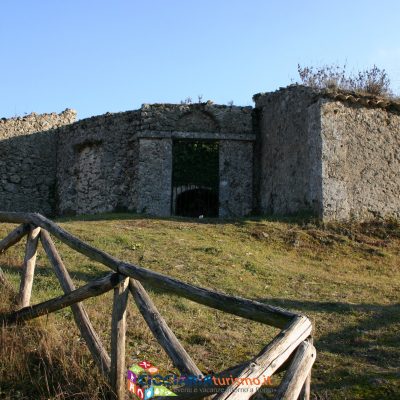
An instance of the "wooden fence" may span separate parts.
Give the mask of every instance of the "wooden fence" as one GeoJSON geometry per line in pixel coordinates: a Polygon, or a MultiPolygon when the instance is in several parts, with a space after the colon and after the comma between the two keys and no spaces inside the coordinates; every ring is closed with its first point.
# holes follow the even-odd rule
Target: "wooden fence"
{"type": "MultiPolygon", "coordinates": [[[[239,378],[224,388],[222,392],[214,394],[210,397],[216,400],[224,400],[249,399],[262,385],[262,377],[269,376],[282,370],[286,371],[273,399],[309,399],[311,371],[316,355],[311,336],[313,326],[307,317],[286,310],[250,300],[195,286],[144,268],[117,259],[106,253],[83,242],[40,214],[0,212],[0,222],[21,224],[4,239],[0,241],[0,254],[27,236],[26,249],[18,298],[19,302],[18,311],[0,315],[3,324],[17,324],[71,306],[75,321],[98,367],[109,381],[113,392],[111,396],[115,399],[121,400],[125,398],[126,376],[125,354],[126,310],[129,291],[153,334],[179,371],[183,374],[200,376],[201,372],[167,324],[148,295],[141,283],[141,281],[207,306],[254,321],[280,328],[281,332],[255,357],[248,361],[217,374],[220,378],[231,376],[239,378]],[[113,272],[76,289],[66,268],[51,238],[50,234],[78,252],[110,268],[113,272]],[[30,305],[30,300],[36,260],[37,248],[40,240],[62,288],[64,295],[35,305],[30,305]],[[114,290],[111,331],[111,355],[108,354],[93,327],[82,303],[86,299],[103,294],[112,289],[114,290]],[[240,382],[250,382],[250,377],[252,382],[248,385],[240,382]]],[[[214,388],[211,382],[195,393],[179,393],[179,389],[174,390],[178,395],[177,399],[199,399],[210,395],[214,388]]],[[[0,284],[8,283],[0,267],[0,284]]]]}

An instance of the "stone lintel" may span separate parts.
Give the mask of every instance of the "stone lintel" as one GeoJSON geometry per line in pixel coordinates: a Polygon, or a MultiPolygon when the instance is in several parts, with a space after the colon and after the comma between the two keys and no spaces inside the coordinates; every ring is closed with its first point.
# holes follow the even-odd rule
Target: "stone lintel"
{"type": "Polygon", "coordinates": [[[189,132],[167,131],[148,131],[144,131],[135,133],[134,138],[137,139],[183,139],[206,140],[212,140],[255,141],[257,135],[253,134],[249,134],[227,133],[189,132]]]}

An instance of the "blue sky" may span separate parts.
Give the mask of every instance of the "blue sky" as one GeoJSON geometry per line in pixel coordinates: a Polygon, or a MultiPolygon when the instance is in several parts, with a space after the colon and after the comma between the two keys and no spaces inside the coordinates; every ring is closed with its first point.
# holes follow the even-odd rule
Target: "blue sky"
{"type": "Polygon", "coordinates": [[[35,112],[59,112],[68,107],[77,109],[79,118],[105,113],[139,108],[142,103],[165,102],[179,102],[188,97],[197,100],[198,94],[217,103],[233,102],[238,105],[252,105],[252,94],[264,91],[273,91],[297,79],[297,65],[347,64],[350,71],[367,68],[375,64],[388,71],[396,92],[400,93],[400,0],[299,1],[257,0],[201,0],[0,0],[0,39],[0,118],[35,112]]]}

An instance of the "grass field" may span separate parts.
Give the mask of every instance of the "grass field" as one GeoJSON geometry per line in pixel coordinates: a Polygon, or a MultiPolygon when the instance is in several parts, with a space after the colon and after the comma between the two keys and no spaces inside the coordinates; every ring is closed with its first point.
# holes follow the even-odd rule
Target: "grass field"
{"type": "MultiPolygon", "coordinates": [[[[324,225],[298,220],[279,221],[258,219],[223,221],[216,220],[154,219],[131,215],[116,214],[57,221],[61,226],[83,240],[119,258],[188,282],[305,313],[313,321],[317,359],[313,369],[312,390],[314,399],[400,399],[400,226],[396,222],[361,224],[340,224],[324,225]]],[[[43,317],[19,328],[2,328],[0,355],[0,399],[102,399],[106,385],[99,375],[74,324],[70,310],[66,309],[47,317],[43,317]]],[[[221,370],[253,356],[277,333],[276,329],[238,318],[150,288],[145,285],[161,313],[203,372],[221,370]]],[[[174,368],[145,325],[131,299],[128,314],[127,365],[136,360],[148,359],[167,372],[174,368]]],[[[108,269],[89,260],[56,241],[57,246],[76,284],[80,285],[105,273],[108,269]]],[[[33,303],[45,300],[62,293],[42,249],[40,248],[32,299],[33,303]]],[[[84,302],[94,325],[109,350],[112,293],[84,302]]],[[[24,246],[22,242],[0,256],[0,265],[14,287],[18,287],[24,246]]],[[[0,313],[12,308],[13,294],[2,289],[0,313]]],[[[0,237],[4,237],[14,226],[1,223],[0,237]]]]}

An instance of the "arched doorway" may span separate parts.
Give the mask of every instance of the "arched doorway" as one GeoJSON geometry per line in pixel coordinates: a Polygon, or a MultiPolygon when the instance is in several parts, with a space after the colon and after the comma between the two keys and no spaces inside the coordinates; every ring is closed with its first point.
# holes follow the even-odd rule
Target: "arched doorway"
{"type": "Polygon", "coordinates": [[[175,214],[180,216],[193,217],[218,217],[218,198],[216,192],[208,188],[192,188],[182,192],[176,196],[175,209],[175,214]]]}

